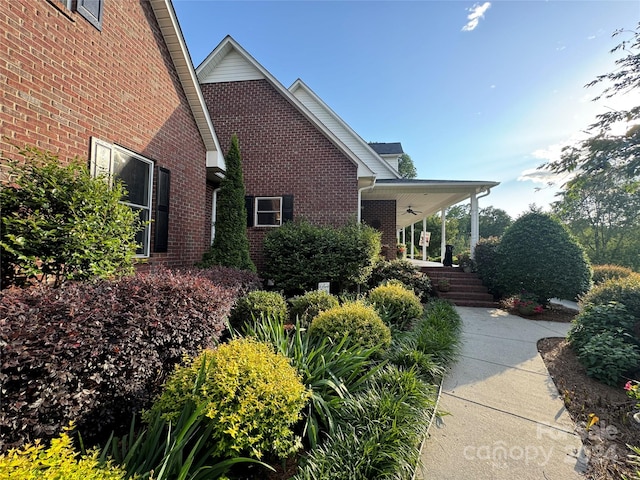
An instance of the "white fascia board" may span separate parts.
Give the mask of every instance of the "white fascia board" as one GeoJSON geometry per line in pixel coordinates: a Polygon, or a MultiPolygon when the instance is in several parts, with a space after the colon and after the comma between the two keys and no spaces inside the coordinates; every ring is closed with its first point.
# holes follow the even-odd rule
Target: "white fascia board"
{"type": "Polygon", "coordinates": [[[365,149],[372,155],[378,158],[381,164],[385,166],[389,172],[397,178],[401,178],[399,172],[390,165],[385,158],[384,158],[372,149],[370,145],[356,132],[338,115],[310,88],[300,79],[297,79],[288,90],[295,96],[295,92],[299,89],[303,90],[317,102],[325,111],[329,115],[339,124],[365,149]]]}
{"type": "Polygon", "coordinates": [[[191,59],[174,10],[170,0],[150,0],[150,2],[184,91],[207,152],[207,165],[211,157],[216,157],[217,165],[224,169],[224,159],[214,127],[210,117],[192,64],[191,59]]]}
{"type": "Polygon", "coordinates": [[[257,70],[258,70],[265,79],[297,110],[341,151],[352,163],[358,167],[358,177],[366,177],[375,176],[375,173],[363,162],[329,129],[321,122],[286,88],[267,70],[258,62],[241,46],[228,34],[222,41],[206,58],[197,68],[196,73],[199,79],[203,78],[210,74],[212,69],[221,61],[221,57],[223,57],[233,49],[238,53],[257,70]]]}

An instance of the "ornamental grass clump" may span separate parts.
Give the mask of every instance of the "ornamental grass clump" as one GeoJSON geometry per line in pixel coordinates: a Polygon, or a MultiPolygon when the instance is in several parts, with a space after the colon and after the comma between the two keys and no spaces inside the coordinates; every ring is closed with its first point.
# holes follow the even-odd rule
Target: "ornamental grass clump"
{"type": "Polygon", "coordinates": [[[348,343],[358,345],[367,348],[374,348],[378,347],[383,350],[391,344],[391,331],[384,323],[373,307],[366,305],[360,301],[350,301],[339,306],[322,312],[312,320],[309,330],[310,335],[318,337],[326,337],[335,342],[340,342],[344,337],[348,337],[348,343]]]}
{"type": "Polygon", "coordinates": [[[386,324],[399,329],[403,330],[407,329],[412,321],[420,317],[423,312],[423,307],[418,297],[411,291],[404,287],[401,283],[392,281],[374,288],[369,294],[369,300],[386,324]]]}
{"type": "Polygon", "coordinates": [[[177,420],[186,402],[191,401],[198,407],[204,405],[203,415],[211,421],[211,439],[215,445],[212,455],[222,458],[245,456],[258,459],[273,455],[284,458],[303,447],[300,438],[295,435],[292,428],[301,418],[301,412],[308,400],[309,394],[296,371],[285,356],[273,352],[272,346],[249,339],[239,338],[220,346],[214,350],[204,350],[197,358],[178,368],[166,383],[163,393],[143,418],[148,421],[157,413],[169,421],[177,420]]]}

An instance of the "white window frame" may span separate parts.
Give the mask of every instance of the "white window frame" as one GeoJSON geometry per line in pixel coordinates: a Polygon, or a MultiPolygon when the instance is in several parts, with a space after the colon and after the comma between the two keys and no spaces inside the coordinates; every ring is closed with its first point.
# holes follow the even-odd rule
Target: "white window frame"
{"type": "Polygon", "coordinates": [[[121,155],[133,158],[146,164],[148,169],[148,179],[146,205],[133,203],[125,201],[120,202],[136,211],[141,210],[146,212],[147,223],[144,228],[143,241],[141,248],[142,252],[135,255],[136,258],[149,258],[151,247],[151,229],[153,188],[154,172],[154,162],[143,156],[125,148],[96,138],[92,138],[91,147],[91,153],[90,172],[94,176],[104,175],[107,180],[111,184],[115,174],[116,152],[121,155]]]}
{"type": "Polygon", "coordinates": [[[253,221],[255,227],[278,227],[282,226],[283,220],[283,196],[273,196],[265,197],[267,196],[258,197],[256,196],[254,200],[254,223],[253,221]],[[279,200],[279,210],[258,210],[259,200],[279,200]],[[263,213],[277,214],[278,222],[277,224],[262,224],[258,222],[259,214],[265,214],[263,213]]]}

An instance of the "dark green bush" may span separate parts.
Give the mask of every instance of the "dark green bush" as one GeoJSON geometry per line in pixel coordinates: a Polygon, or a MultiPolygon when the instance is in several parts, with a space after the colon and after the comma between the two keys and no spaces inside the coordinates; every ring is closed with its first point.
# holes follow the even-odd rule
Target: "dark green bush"
{"type": "Polygon", "coordinates": [[[624,304],[629,312],[638,319],[640,320],[640,275],[634,275],[624,278],[612,279],[595,286],[580,298],[580,303],[584,306],[591,304],[598,305],[606,304],[610,302],[616,302],[624,304]]]}
{"type": "Polygon", "coordinates": [[[627,309],[623,304],[613,302],[605,305],[589,304],[575,317],[572,327],[568,334],[568,339],[572,346],[577,351],[584,347],[595,335],[606,332],[612,332],[619,333],[629,340],[629,343],[633,343],[632,337],[637,319],[627,309]]]}
{"type": "Polygon", "coordinates": [[[344,304],[322,312],[312,320],[309,330],[310,335],[322,338],[326,337],[335,342],[339,342],[347,335],[350,344],[359,345],[366,348],[377,348],[385,349],[390,345],[391,339],[390,329],[383,322],[373,307],[366,305],[361,302],[356,301],[344,303],[344,304]]]}
{"type": "Polygon", "coordinates": [[[242,330],[243,325],[254,320],[266,317],[274,318],[283,323],[288,319],[288,310],[287,303],[283,295],[278,292],[260,290],[256,290],[239,299],[233,309],[229,318],[231,326],[237,330],[242,330]]]}
{"type": "Polygon", "coordinates": [[[608,280],[624,278],[637,274],[633,270],[627,267],[616,265],[593,265],[593,281],[594,285],[598,285],[608,280]]]}
{"type": "Polygon", "coordinates": [[[400,282],[392,282],[378,286],[369,292],[369,300],[385,323],[389,325],[403,330],[409,327],[410,323],[421,316],[423,312],[423,307],[419,299],[412,291],[407,289],[400,282]]]}
{"type": "Polygon", "coordinates": [[[632,373],[640,367],[640,348],[629,341],[621,331],[606,331],[592,336],[583,347],[579,348],[576,352],[581,364],[585,366],[588,375],[608,385],[616,386],[620,384],[627,374],[632,373]]]}
{"type": "Polygon", "coordinates": [[[374,262],[380,251],[380,233],[368,226],[352,224],[339,228],[316,226],[304,221],[286,222],[282,227],[269,231],[264,242],[265,268],[264,277],[273,280],[277,289],[284,291],[288,297],[316,289],[319,282],[331,282],[332,292],[339,292],[365,283],[371,272],[374,262]]]}
{"type": "Polygon", "coordinates": [[[202,406],[203,415],[210,420],[211,436],[214,446],[212,456],[222,458],[245,456],[260,459],[267,455],[274,455],[284,458],[302,448],[301,440],[295,436],[292,428],[301,418],[300,413],[310,397],[298,374],[284,355],[273,352],[272,346],[249,339],[239,338],[221,345],[216,350],[205,350],[191,362],[177,368],[165,384],[162,394],[149,411],[145,412],[144,419],[149,420],[159,413],[165,420],[177,420],[186,403],[192,401],[198,408],[202,406]]]}
{"type": "Polygon", "coordinates": [[[497,262],[499,283],[507,296],[526,291],[536,295],[540,304],[547,304],[550,299],[556,297],[571,300],[575,299],[590,288],[592,272],[585,252],[562,223],[548,214],[536,211],[530,211],[519,218],[505,231],[497,251],[498,255],[497,262]]]}
{"type": "Polygon", "coordinates": [[[0,381],[3,390],[0,405],[0,450],[19,446],[39,438],[50,439],[72,420],[77,421],[78,429],[88,444],[107,436],[112,429],[129,426],[132,414],[149,405],[164,381],[185,355],[196,355],[204,346],[210,346],[222,335],[227,317],[235,299],[233,290],[217,286],[203,277],[161,270],[151,274],[139,274],[116,281],[89,283],[67,282],[57,289],[41,287],[27,290],[15,289],[0,292],[0,346],[0,381]]]}
{"type": "Polygon", "coordinates": [[[406,260],[399,259],[390,261],[382,260],[377,261],[374,266],[370,277],[368,281],[368,285],[370,289],[374,288],[390,280],[398,280],[408,288],[412,289],[419,298],[424,301],[429,295],[432,289],[431,283],[429,278],[426,274],[422,273],[418,267],[406,260]]]}
{"type": "Polygon", "coordinates": [[[135,234],[142,227],[135,212],[119,201],[126,195],[122,183],[115,181],[111,187],[105,178],[93,178],[87,168],[76,159],[63,167],[56,156],[33,147],[26,147],[19,152],[24,158],[23,162],[9,162],[9,174],[12,183],[0,187],[1,234],[0,241],[2,268],[2,287],[27,281],[38,281],[56,286],[69,279],[79,280],[94,277],[108,278],[133,273],[133,258],[136,252],[135,234]]]}
{"type": "Polygon", "coordinates": [[[492,237],[485,239],[481,239],[476,246],[474,253],[476,265],[476,270],[479,277],[488,290],[495,298],[499,298],[502,294],[499,284],[498,277],[498,272],[497,249],[500,244],[500,239],[497,237],[492,237]]]}
{"type": "Polygon", "coordinates": [[[338,299],[329,293],[319,290],[314,290],[308,292],[301,296],[297,296],[289,299],[290,310],[290,319],[292,323],[299,322],[300,326],[304,328],[308,327],[312,319],[317,316],[320,312],[330,309],[339,305],[338,299]]]}

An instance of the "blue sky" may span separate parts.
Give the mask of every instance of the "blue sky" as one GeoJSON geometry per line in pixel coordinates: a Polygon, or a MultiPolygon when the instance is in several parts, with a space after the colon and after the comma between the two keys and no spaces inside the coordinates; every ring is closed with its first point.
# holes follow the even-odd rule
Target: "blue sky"
{"type": "Polygon", "coordinates": [[[583,87],[597,75],[612,71],[617,56],[608,52],[622,39],[610,37],[617,28],[634,29],[640,19],[639,0],[559,1],[379,1],[246,1],[172,0],[193,61],[196,68],[228,33],[287,88],[299,77],[366,141],[402,143],[405,152],[412,157],[420,178],[460,180],[490,180],[502,182],[480,205],[502,208],[515,218],[531,204],[546,207],[554,198],[555,188],[546,188],[535,168],[548,159],[557,157],[560,146],[575,141],[601,110],[640,103],[638,91],[594,104],[591,100],[600,89],[583,87]]]}

